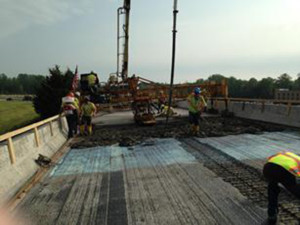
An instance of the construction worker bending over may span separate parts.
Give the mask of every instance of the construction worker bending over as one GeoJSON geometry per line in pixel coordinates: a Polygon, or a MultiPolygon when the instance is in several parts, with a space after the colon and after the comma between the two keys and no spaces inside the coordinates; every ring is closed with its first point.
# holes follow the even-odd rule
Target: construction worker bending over
{"type": "Polygon", "coordinates": [[[278,183],[281,183],[284,187],[298,198],[300,199],[300,156],[297,155],[291,152],[281,152],[268,158],[268,160],[263,169],[263,173],[268,182],[268,218],[269,224],[276,224],[278,211],[278,197],[280,190],[278,183]]]}
{"type": "Polygon", "coordinates": [[[68,95],[62,98],[62,113],[63,111],[65,115],[67,120],[68,128],[68,138],[72,138],[77,132],[77,128],[76,125],[78,118],[78,107],[77,109],[76,104],[74,101],[74,95],[71,91],[68,95]]]}
{"type": "Polygon", "coordinates": [[[90,103],[89,97],[85,96],[84,99],[83,103],[81,106],[81,112],[80,110],[81,116],[81,120],[80,131],[81,135],[84,135],[85,133],[85,128],[87,125],[88,134],[91,135],[92,133],[92,116],[94,116],[96,112],[96,107],[91,101],[90,103]]]}
{"type": "Polygon", "coordinates": [[[167,116],[167,115],[169,111],[169,116],[172,116],[177,114],[172,106],[171,108],[170,106],[170,110],[169,107],[166,105],[161,105],[161,114],[160,112],[159,116],[167,116]]]}
{"type": "Polygon", "coordinates": [[[199,121],[201,114],[201,113],[206,105],[207,105],[205,99],[200,95],[201,93],[201,89],[198,87],[196,87],[191,95],[189,95],[187,99],[188,103],[189,116],[189,120],[191,127],[191,132],[194,136],[195,135],[199,133],[200,126],[199,128],[199,121]]]}

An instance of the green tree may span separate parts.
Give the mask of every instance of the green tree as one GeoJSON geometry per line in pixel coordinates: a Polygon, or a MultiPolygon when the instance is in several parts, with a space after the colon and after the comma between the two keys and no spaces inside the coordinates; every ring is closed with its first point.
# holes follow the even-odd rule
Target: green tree
{"type": "Polygon", "coordinates": [[[245,93],[245,97],[252,98],[257,98],[259,97],[257,93],[258,86],[258,82],[255,78],[251,78],[246,84],[245,82],[245,87],[244,91],[245,93]]]}
{"type": "Polygon", "coordinates": [[[19,74],[18,77],[14,77],[10,78],[4,74],[0,74],[0,94],[33,94],[35,93],[35,89],[39,87],[41,84],[44,79],[45,81],[45,77],[41,75],[37,75],[19,74]]]}
{"type": "Polygon", "coordinates": [[[268,77],[269,78],[264,78],[260,81],[258,83],[257,94],[259,98],[270,99],[274,98],[275,82],[276,81],[272,78],[268,77]]]}
{"type": "Polygon", "coordinates": [[[21,86],[22,94],[34,94],[36,89],[38,89],[43,81],[45,80],[45,77],[41,75],[33,75],[23,74],[19,74],[17,78],[17,80],[20,86],[21,86]]]}
{"type": "Polygon", "coordinates": [[[294,82],[293,89],[296,90],[300,90],[300,73],[298,73],[297,77],[298,77],[294,82]]]}
{"type": "Polygon", "coordinates": [[[0,74],[0,94],[5,94],[6,87],[8,78],[5,74],[0,74]]]}
{"type": "Polygon", "coordinates": [[[36,92],[36,96],[34,99],[34,106],[37,113],[41,115],[42,119],[56,115],[60,112],[61,104],[61,99],[68,93],[71,88],[72,82],[73,76],[74,78],[74,73],[68,69],[65,73],[61,72],[60,68],[57,65],[53,68],[49,69],[50,75],[46,77],[45,81],[41,84],[40,88],[38,88],[36,92]]]}
{"type": "Polygon", "coordinates": [[[292,77],[289,75],[285,73],[281,75],[276,79],[275,85],[276,83],[276,88],[279,88],[292,89],[293,85],[292,77]]]}
{"type": "Polygon", "coordinates": [[[220,82],[224,79],[226,79],[226,77],[220,74],[214,74],[210,76],[209,76],[207,80],[209,81],[213,81],[220,82]]]}
{"type": "Polygon", "coordinates": [[[196,84],[201,84],[205,83],[205,80],[201,78],[197,80],[196,79],[196,84]]]}
{"type": "Polygon", "coordinates": [[[237,79],[234,77],[229,77],[228,80],[228,87],[229,97],[246,97],[246,95],[244,91],[245,86],[247,81],[241,80],[242,79],[237,79]]]}

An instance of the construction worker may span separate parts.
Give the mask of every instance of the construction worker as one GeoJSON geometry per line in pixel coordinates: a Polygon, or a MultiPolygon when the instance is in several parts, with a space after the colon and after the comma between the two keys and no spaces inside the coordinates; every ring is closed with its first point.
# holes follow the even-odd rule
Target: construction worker
{"type": "Polygon", "coordinates": [[[99,83],[98,77],[97,74],[92,71],[91,72],[88,76],[87,78],[88,82],[88,85],[90,92],[95,93],[97,90],[96,84],[97,86],[99,83]]]}
{"type": "Polygon", "coordinates": [[[268,160],[263,169],[263,173],[268,182],[268,218],[269,224],[276,224],[278,211],[278,197],[280,190],[278,183],[281,183],[284,187],[298,198],[300,199],[300,156],[297,155],[291,152],[281,152],[268,158],[268,160]]]}
{"type": "Polygon", "coordinates": [[[76,91],[78,92],[75,92],[75,96],[74,100],[76,107],[80,108],[80,92],[76,91]]]}
{"type": "Polygon", "coordinates": [[[172,106],[171,108],[170,106],[170,110],[168,106],[169,105],[163,105],[162,103],[161,108],[161,114],[160,112],[159,116],[167,116],[167,115],[169,111],[169,116],[172,116],[177,114],[172,106]]]}
{"type": "Polygon", "coordinates": [[[200,127],[199,126],[199,121],[201,114],[201,113],[206,105],[207,105],[205,99],[200,95],[201,93],[201,89],[198,87],[196,87],[193,93],[189,95],[187,99],[188,103],[189,116],[189,120],[191,127],[191,132],[193,135],[197,135],[199,132],[200,127]]]}
{"type": "Polygon", "coordinates": [[[85,126],[87,126],[88,134],[91,135],[92,133],[92,116],[94,116],[96,112],[96,107],[90,100],[88,96],[85,96],[83,102],[83,103],[81,106],[81,111],[80,109],[81,116],[81,120],[80,131],[81,135],[84,135],[85,133],[85,126]]]}
{"type": "Polygon", "coordinates": [[[166,104],[166,97],[163,91],[160,91],[158,98],[158,113],[162,111],[162,106],[166,104]]]}
{"type": "Polygon", "coordinates": [[[61,112],[64,112],[65,115],[67,120],[68,128],[68,138],[72,138],[77,131],[76,123],[78,119],[78,109],[76,106],[74,99],[74,95],[72,92],[68,92],[70,93],[66,96],[62,98],[62,108],[61,112]]]}
{"type": "Polygon", "coordinates": [[[75,96],[74,101],[75,107],[77,108],[77,112],[78,112],[76,116],[76,134],[79,128],[80,121],[79,117],[80,111],[80,92],[76,91],[78,92],[75,92],[75,96]]]}

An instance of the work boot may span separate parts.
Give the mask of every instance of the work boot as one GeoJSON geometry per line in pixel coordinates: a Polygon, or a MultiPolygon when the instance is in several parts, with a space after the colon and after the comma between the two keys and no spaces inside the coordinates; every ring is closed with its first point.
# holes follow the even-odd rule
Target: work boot
{"type": "Polygon", "coordinates": [[[278,209],[276,209],[273,211],[268,210],[268,224],[271,225],[275,225],[277,222],[278,209]]]}
{"type": "Polygon", "coordinates": [[[277,222],[277,215],[273,215],[275,216],[269,216],[268,219],[268,224],[271,225],[275,225],[277,222]]]}
{"type": "Polygon", "coordinates": [[[194,125],[192,123],[190,126],[190,134],[193,135],[194,135],[194,125]]]}
{"type": "Polygon", "coordinates": [[[92,125],[89,125],[88,128],[88,134],[91,135],[92,135],[92,125]]]}
{"type": "Polygon", "coordinates": [[[196,135],[199,134],[200,127],[198,126],[200,125],[195,125],[195,131],[196,135]]]}
{"type": "Polygon", "coordinates": [[[84,135],[85,129],[85,125],[80,125],[80,134],[83,135],[84,135]]]}
{"type": "Polygon", "coordinates": [[[199,132],[199,126],[195,125],[193,125],[193,130],[192,134],[193,136],[197,136],[199,132]]]}

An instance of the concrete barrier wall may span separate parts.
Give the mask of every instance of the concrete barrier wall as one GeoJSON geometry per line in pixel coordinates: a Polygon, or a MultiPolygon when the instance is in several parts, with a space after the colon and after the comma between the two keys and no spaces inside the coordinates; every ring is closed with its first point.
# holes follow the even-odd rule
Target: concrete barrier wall
{"type": "MultiPolygon", "coordinates": [[[[300,128],[300,106],[296,105],[292,106],[291,107],[289,112],[287,105],[279,104],[267,104],[263,107],[261,103],[233,102],[229,102],[228,107],[230,112],[232,112],[238,117],[255,120],[267,122],[284,125],[300,128]]],[[[220,111],[225,110],[225,104],[222,100],[214,103],[214,107],[220,111]]],[[[178,102],[178,106],[182,108],[187,108],[187,101],[178,102]]],[[[210,105],[207,106],[210,107],[210,105]]]]}
{"type": "Polygon", "coordinates": [[[34,160],[38,158],[38,154],[42,154],[46,156],[50,157],[59,150],[62,145],[66,142],[67,136],[67,126],[65,118],[62,119],[54,121],[52,124],[53,129],[53,137],[51,134],[50,125],[48,124],[42,126],[38,128],[39,139],[40,141],[40,145],[41,146],[37,147],[33,130],[22,134],[17,136],[13,138],[13,145],[15,150],[16,162],[15,164],[11,164],[9,156],[7,143],[5,142],[0,143],[0,176],[1,180],[0,185],[0,202],[2,203],[8,200],[13,197],[16,193],[35,173],[39,167],[34,160]]]}

